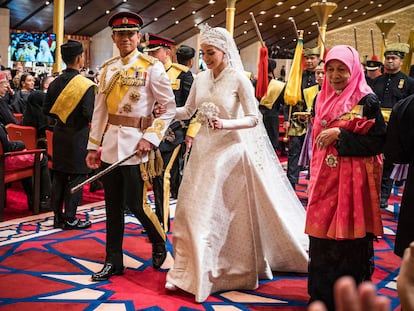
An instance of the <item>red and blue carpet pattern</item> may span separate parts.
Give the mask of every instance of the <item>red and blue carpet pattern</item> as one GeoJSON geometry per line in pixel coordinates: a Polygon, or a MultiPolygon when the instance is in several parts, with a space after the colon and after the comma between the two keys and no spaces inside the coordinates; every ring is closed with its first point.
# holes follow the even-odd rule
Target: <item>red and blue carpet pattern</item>
{"type": "MultiPolygon", "coordinates": [[[[59,229],[53,229],[52,213],[48,213],[11,220],[0,223],[0,310],[70,310],[94,310],[98,311],[115,310],[165,310],[169,311],[212,310],[222,311],[227,310],[306,310],[308,297],[306,287],[307,274],[287,274],[275,273],[272,280],[262,282],[256,291],[236,291],[217,293],[201,304],[195,303],[193,296],[182,292],[169,292],[164,289],[166,273],[172,263],[171,250],[171,233],[168,242],[169,255],[161,270],[154,270],[151,265],[151,246],[146,235],[141,233],[141,227],[134,217],[126,215],[124,246],[124,262],[127,267],[124,276],[114,276],[108,281],[95,283],[90,281],[91,273],[100,269],[104,261],[105,247],[105,213],[102,200],[84,205],[78,209],[79,215],[93,221],[93,226],[87,230],[63,231],[59,229]]],[[[396,215],[394,208],[400,203],[401,189],[391,196],[389,210],[383,212],[383,221],[386,233],[375,245],[376,267],[373,280],[377,285],[379,293],[390,298],[392,302],[392,310],[400,310],[395,280],[399,270],[400,260],[393,252],[394,238],[396,227],[396,215]]],[[[306,192],[307,180],[302,177],[297,192],[305,206],[307,198],[306,192]]],[[[174,208],[175,201],[171,201],[171,207],[174,208]]],[[[151,203],[153,198],[150,194],[149,199],[151,203]]]]}

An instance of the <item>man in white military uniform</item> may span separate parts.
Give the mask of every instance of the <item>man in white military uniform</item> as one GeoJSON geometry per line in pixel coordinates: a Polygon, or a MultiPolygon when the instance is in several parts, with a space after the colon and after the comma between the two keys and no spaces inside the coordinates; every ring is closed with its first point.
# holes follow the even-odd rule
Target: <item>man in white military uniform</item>
{"type": "Polygon", "coordinates": [[[151,150],[160,143],[171,121],[175,115],[175,100],[171,85],[161,62],[153,58],[140,53],[137,48],[141,40],[140,29],[143,23],[142,18],[136,13],[124,11],[115,14],[109,19],[108,24],[113,30],[112,38],[120,53],[119,57],[112,58],[104,63],[98,93],[96,97],[86,160],[88,166],[93,169],[97,169],[101,163],[103,169],[137,151],[136,155],[123,163],[102,177],[105,194],[105,203],[107,219],[106,226],[106,255],[105,264],[102,270],[92,275],[92,281],[99,281],[106,280],[113,275],[120,275],[124,272],[122,246],[124,225],[124,213],[123,208],[124,202],[144,227],[152,244],[152,259],[154,268],[160,268],[166,257],[166,251],[165,244],[166,236],[155,213],[149,208],[143,205],[145,171],[142,164],[148,161],[148,155],[151,150]],[[154,119],[152,113],[156,102],[166,107],[166,113],[154,119]],[[97,151],[101,144],[102,139],[102,152],[100,159],[97,151]]]}

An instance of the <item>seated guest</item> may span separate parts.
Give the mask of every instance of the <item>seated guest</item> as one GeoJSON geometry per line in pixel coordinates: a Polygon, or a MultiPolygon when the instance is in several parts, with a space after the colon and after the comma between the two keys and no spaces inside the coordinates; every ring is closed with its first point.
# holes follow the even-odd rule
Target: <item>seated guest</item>
{"type": "Polygon", "coordinates": [[[13,113],[10,108],[8,104],[8,98],[6,97],[9,87],[9,82],[7,79],[6,75],[2,72],[0,72],[0,122],[6,125],[10,123],[18,124],[18,123],[17,119],[13,116],[13,113]]]}
{"type": "Polygon", "coordinates": [[[45,138],[45,130],[48,129],[48,119],[46,115],[43,111],[43,103],[46,93],[42,91],[32,91],[28,98],[28,102],[26,110],[23,115],[22,125],[32,126],[36,128],[37,132],[38,138],[45,138]]]}
{"type": "MultiPolygon", "coordinates": [[[[40,170],[40,211],[48,211],[50,205],[49,201],[51,184],[50,185],[50,180],[47,155],[41,155],[40,170]]],[[[6,158],[5,167],[6,172],[24,168],[32,166],[34,162],[34,154],[26,154],[24,155],[19,155],[6,158]]],[[[21,151],[26,149],[25,144],[21,141],[10,141],[5,126],[0,122],[0,141],[4,153],[15,151],[21,151]]],[[[27,196],[29,209],[33,210],[33,201],[32,180],[31,176],[22,180],[22,184],[27,196]]]]}
{"type": "Polygon", "coordinates": [[[24,73],[20,75],[19,83],[19,87],[17,91],[16,91],[13,99],[12,106],[13,112],[18,113],[22,113],[26,110],[28,97],[33,90],[34,90],[35,82],[35,78],[29,73],[24,73]]]}

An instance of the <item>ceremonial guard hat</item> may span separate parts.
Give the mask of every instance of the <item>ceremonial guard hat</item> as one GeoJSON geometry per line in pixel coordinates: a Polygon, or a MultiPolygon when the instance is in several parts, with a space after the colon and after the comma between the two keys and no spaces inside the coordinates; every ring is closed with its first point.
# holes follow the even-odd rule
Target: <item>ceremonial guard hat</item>
{"type": "Polygon", "coordinates": [[[391,55],[395,55],[401,57],[399,58],[404,58],[405,54],[408,53],[409,53],[409,45],[406,43],[394,43],[386,46],[384,53],[384,56],[391,55]]]}
{"type": "Polygon", "coordinates": [[[307,57],[312,56],[310,55],[315,55],[319,56],[320,54],[320,49],[319,47],[316,47],[312,48],[308,48],[304,50],[304,56],[307,57]]]}
{"type": "Polygon", "coordinates": [[[163,37],[162,36],[151,33],[147,33],[146,35],[145,33],[145,42],[146,46],[144,49],[145,52],[155,51],[163,47],[171,49],[172,46],[174,45],[175,41],[169,38],[163,37]]]}
{"type": "Polygon", "coordinates": [[[139,31],[143,25],[143,20],[141,16],[136,13],[128,11],[122,11],[115,13],[109,18],[108,22],[108,26],[111,27],[113,32],[126,31],[139,31]]]}

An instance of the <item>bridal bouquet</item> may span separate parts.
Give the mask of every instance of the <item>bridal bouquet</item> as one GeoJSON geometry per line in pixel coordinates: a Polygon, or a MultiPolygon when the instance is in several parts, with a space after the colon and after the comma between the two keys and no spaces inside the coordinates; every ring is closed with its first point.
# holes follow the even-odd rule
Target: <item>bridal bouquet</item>
{"type": "Polygon", "coordinates": [[[205,102],[203,103],[202,103],[197,112],[196,117],[197,122],[198,122],[203,125],[207,125],[211,126],[211,120],[213,117],[217,117],[219,114],[219,110],[217,106],[213,103],[211,102],[205,102]]]}

